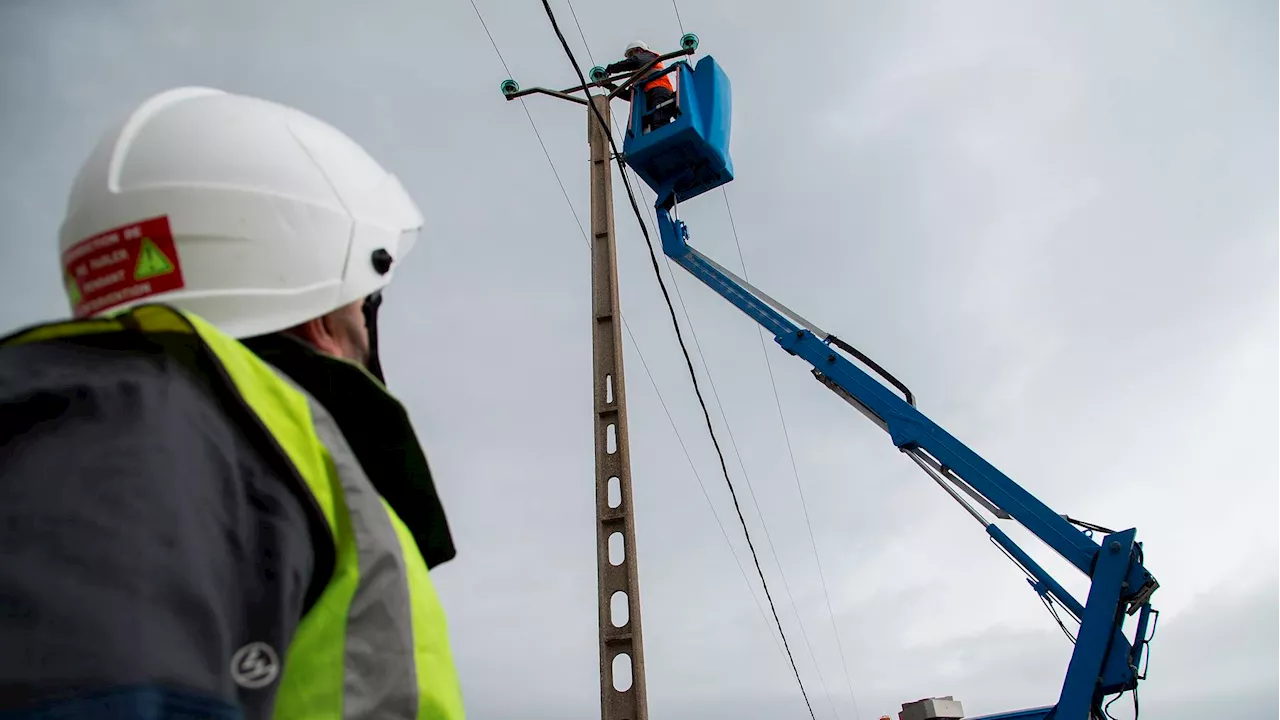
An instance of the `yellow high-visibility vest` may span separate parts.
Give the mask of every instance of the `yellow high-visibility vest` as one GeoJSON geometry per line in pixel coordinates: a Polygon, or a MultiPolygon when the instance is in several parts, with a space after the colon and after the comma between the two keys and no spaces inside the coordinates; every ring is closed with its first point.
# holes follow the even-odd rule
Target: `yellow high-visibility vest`
{"type": "Polygon", "coordinates": [[[315,603],[305,612],[286,651],[276,696],[274,717],[289,719],[352,720],[367,718],[415,718],[419,720],[461,720],[464,716],[460,688],[448,641],[445,619],[419,548],[403,522],[373,487],[330,413],[311,396],[239,342],[194,315],[161,305],[146,305],[106,318],[69,321],[35,327],[7,338],[5,345],[54,341],[85,335],[118,332],[179,333],[197,337],[226,372],[221,382],[251,410],[298,473],[325,518],[333,543],[333,573],[315,603]]]}

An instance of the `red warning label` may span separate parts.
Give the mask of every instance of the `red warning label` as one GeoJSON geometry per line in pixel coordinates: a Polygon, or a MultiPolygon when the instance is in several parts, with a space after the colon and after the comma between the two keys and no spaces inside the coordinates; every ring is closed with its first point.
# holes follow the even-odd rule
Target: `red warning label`
{"type": "Polygon", "coordinates": [[[124,303],[184,287],[182,272],[167,216],[160,216],[110,230],[77,243],[63,252],[64,280],[77,317],[85,317],[124,303]]]}

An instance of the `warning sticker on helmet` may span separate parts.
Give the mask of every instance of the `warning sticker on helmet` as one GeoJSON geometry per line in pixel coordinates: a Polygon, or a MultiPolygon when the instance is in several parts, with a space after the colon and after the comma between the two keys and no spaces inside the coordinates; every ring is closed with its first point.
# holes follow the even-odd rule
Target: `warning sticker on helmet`
{"type": "Polygon", "coordinates": [[[83,317],[150,296],[183,288],[184,284],[180,262],[172,236],[167,216],[160,216],[110,230],[77,243],[63,252],[64,282],[76,316],[83,317]]]}

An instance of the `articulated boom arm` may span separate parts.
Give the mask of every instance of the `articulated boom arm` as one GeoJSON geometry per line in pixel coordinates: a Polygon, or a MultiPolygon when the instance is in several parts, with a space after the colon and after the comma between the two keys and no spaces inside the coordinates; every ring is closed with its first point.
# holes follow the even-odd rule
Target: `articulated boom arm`
{"type": "Polygon", "coordinates": [[[688,245],[687,226],[670,215],[675,194],[660,191],[656,209],[664,253],[773,334],[780,347],[810,363],[814,376],[888,432],[894,445],[906,454],[986,528],[988,535],[1025,571],[1034,590],[1047,602],[1056,602],[1080,622],[1076,644],[1057,705],[998,716],[1004,718],[1075,720],[1102,716],[1102,697],[1136,688],[1148,631],[1158,613],[1148,602],[1158,583],[1143,565],[1143,554],[1134,529],[1105,533],[1100,542],[1059,515],[919,411],[907,388],[847,345],[818,328],[688,245]],[[1086,603],[1075,598],[982,513],[983,509],[995,518],[1016,520],[1092,580],[1086,603]],[[850,360],[840,349],[848,350],[904,393],[904,398],[850,360]],[[1126,615],[1138,615],[1133,643],[1123,633],[1126,615]]]}

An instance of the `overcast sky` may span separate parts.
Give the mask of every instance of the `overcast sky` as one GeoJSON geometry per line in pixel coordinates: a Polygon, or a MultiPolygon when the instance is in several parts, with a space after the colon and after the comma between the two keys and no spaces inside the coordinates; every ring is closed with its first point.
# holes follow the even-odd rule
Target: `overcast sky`
{"type": "MultiPolygon", "coordinates": [[[[747,270],[755,284],[871,355],[910,385],[924,411],[1058,511],[1113,527],[1139,527],[1163,612],[1141,700],[1145,718],[1277,717],[1277,435],[1277,7],[1275,2],[907,2],[679,0],[680,17],[732,76],[734,181],[727,189],[747,270]]],[[[0,216],[5,219],[0,330],[65,315],[56,232],[73,175],[101,132],[148,95],[175,85],[204,84],[293,104],[345,130],[399,176],[428,217],[424,237],[387,294],[384,354],[390,385],[412,411],[449,511],[460,555],[433,574],[446,607],[471,718],[588,718],[598,716],[588,248],[522,109],[497,91],[506,74],[467,0],[361,3],[2,0],[0,15],[0,216]]],[[[698,342],[697,371],[717,388],[712,410],[791,644],[819,718],[877,718],[918,697],[953,694],[974,714],[1054,702],[1072,648],[1019,574],[971,520],[866,420],[810,378],[803,362],[766,343],[799,472],[794,474],[755,326],[676,268],[676,286],[698,342]],[[797,474],[831,595],[833,630],[797,490],[797,474]]],[[[650,715],[655,718],[806,718],[790,669],[757,603],[763,601],[634,220],[623,200],[617,206],[622,302],[632,332],[626,355],[650,715]]],[[[511,70],[523,85],[569,86],[575,79],[536,0],[476,0],[511,70]]],[[[674,49],[682,32],[670,1],[580,0],[576,10],[596,63],[616,59],[630,39],[674,49]]],[[[537,97],[527,103],[580,218],[587,219],[585,120],[581,107],[537,97]]],[[[696,246],[731,268],[741,268],[722,194],[715,192],[681,207],[696,246]]],[[[1031,539],[1027,545],[1083,598],[1084,579],[1031,539]]],[[[564,0],[553,1],[583,66],[591,64],[564,0]]]]}

